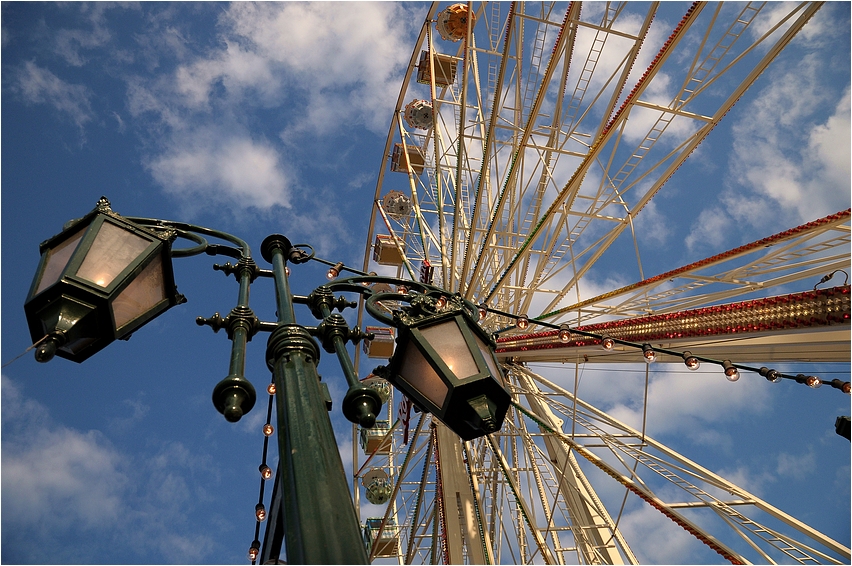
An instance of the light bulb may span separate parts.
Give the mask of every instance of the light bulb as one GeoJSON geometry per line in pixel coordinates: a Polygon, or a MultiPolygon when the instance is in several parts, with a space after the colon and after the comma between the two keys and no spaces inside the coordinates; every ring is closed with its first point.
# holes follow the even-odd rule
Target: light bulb
{"type": "Polygon", "coordinates": [[[814,376],[808,376],[805,380],[805,384],[810,387],[815,389],[820,387],[822,385],[822,381],[818,377],[814,376]]]}
{"type": "Polygon", "coordinates": [[[263,522],[266,518],[266,512],[265,507],[262,503],[258,503],[256,506],[256,517],[258,522],[263,522]]]}
{"type": "Polygon", "coordinates": [[[487,309],[484,305],[480,305],[478,309],[479,316],[479,320],[483,320],[486,317],[487,313],[487,309]]]}
{"type": "Polygon", "coordinates": [[[265,480],[269,480],[272,476],[272,470],[266,464],[262,464],[259,466],[259,470],[263,479],[265,480]]]}
{"type": "Polygon", "coordinates": [[[521,315],[517,318],[516,325],[518,329],[524,330],[528,328],[530,324],[529,321],[528,317],[525,315],[521,315]]]}
{"type": "Polygon", "coordinates": [[[846,394],[850,394],[850,391],[852,391],[852,384],[849,383],[851,382],[845,382],[841,387],[841,391],[846,394]]]}
{"type": "Polygon", "coordinates": [[[331,280],[335,279],[340,273],[340,272],[343,267],[343,262],[338,262],[332,267],[328,270],[327,275],[327,279],[331,280]]]}
{"type": "Polygon", "coordinates": [[[613,350],[614,346],[615,343],[613,339],[609,337],[602,337],[601,342],[601,347],[605,350],[609,351],[613,350]]]}
{"type": "Polygon", "coordinates": [[[645,344],[642,346],[644,361],[649,364],[652,363],[656,360],[656,353],[653,349],[649,344],[645,344]]]}
{"type": "Polygon", "coordinates": [[[289,277],[291,272],[289,266],[285,266],[285,274],[289,277]]]}
{"type": "Polygon", "coordinates": [[[773,369],[768,368],[764,366],[760,368],[759,373],[772,383],[776,383],[780,382],[782,378],[780,373],[773,369]]]}
{"type": "Polygon", "coordinates": [[[267,388],[267,390],[270,395],[274,395],[276,391],[276,388],[274,383],[270,383],[267,388]]]}
{"type": "Polygon", "coordinates": [[[740,376],[737,368],[733,366],[730,360],[724,360],[722,364],[726,378],[727,379],[732,382],[734,382],[738,380],[740,376]]]}
{"type": "Polygon", "coordinates": [[[271,424],[267,423],[263,426],[263,433],[266,437],[271,436],[274,432],[274,428],[271,424]]]}
{"type": "Polygon", "coordinates": [[[435,306],[436,310],[442,310],[446,307],[448,302],[446,297],[442,296],[437,299],[435,306]]]}
{"type": "Polygon", "coordinates": [[[558,332],[558,337],[561,343],[569,343],[572,337],[568,325],[562,324],[558,332]]]}
{"type": "Polygon", "coordinates": [[[249,559],[253,562],[256,560],[259,553],[260,542],[257,540],[253,541],[249,550],[248,555],[249,559]]]}
{"type": "Polygon", "coordinates": [[[692,356],[691,352],[687,351],[683,353],[684,363],[688,369],[694,371],[698,369],[700,365],[699,361],[696,357],[692,356]]]}
{"type": "Polygon", "coordinates": [[[397,292],[400,294],[408,294],[409,290],[407,286],[402,285],[398,285],[397,288],[397,292]]]}

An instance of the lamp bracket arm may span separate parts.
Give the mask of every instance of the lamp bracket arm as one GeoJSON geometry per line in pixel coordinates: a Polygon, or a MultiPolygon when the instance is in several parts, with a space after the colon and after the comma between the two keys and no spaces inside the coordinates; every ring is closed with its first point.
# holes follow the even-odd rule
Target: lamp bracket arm
{"type": "Polygon", "coordinates": [[[250,248],[244,240],[232,234],[225,232],[188,223],[167,220],[135,217],[129,217],[128,220],[154,229],[170,229],[175,231],[178,237],[191,240],[197,243],[196,247],[172,250],[173,257],[183,257],[205,253],[209,255],[225,255],[236,259],[245,258],[251,258],[250,248]],[[232,243],[235,247],[207,243],[204,235],[232,243]]]}
{"type": "Polygon", "coordinates": [[[320,319],[326,319],[335,308],[341,313],[347,307],[353,308],[357,307],[357,302],[350,301],[342,296],[334,297],[332,290],[328,285],[322,285],[316,289],[307,297],[299,297],[298,301],[294,298],[294,302],[297,302],[308,305],[315,318],[320,319]]]}
{"type": "Polygon", "coordinates": [[[222,328],[226,329],[229,339],[233,340],[235,330],[243,327],[246,331],[246,335],[248,342],[259,331],[269,329],[268,323],[262,323],[249,306],[238,305],[232,309],[228,316],[222,317],[217,311],[211,318],[197,317],[195,322],[200,326],[208,325],[217,333],[222,328]]]}
{"type": "MultiPolygon", "coordinates": [[[[229,262],[224,264],[214,264],[213,269],[217,271],[221,271],[227,276],[234,275],[239,282],[244,273],[249,275],[249,282],[254,282],[258,276],[264,275],[259,267],[252,258],[241,257],[235,266],[229,262]]],[[[271,276],[271,271],[267,270],[271,276]]]]}
{"type": "Polygon", "coordinates": [[[243,251],[241,249],[229,246],[218,244],[207,244],[204,250],[205,253],[212,256],[221,255],[238,259],[244,259],[243,251]]]}

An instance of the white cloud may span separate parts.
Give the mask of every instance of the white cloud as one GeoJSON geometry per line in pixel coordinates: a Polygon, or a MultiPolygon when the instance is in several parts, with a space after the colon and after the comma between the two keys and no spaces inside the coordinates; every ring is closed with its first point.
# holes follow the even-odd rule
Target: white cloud
{"type": "Polygon", "coordinates": [[[801,480],[811,475],[816,469],[816,457],[812,449],[809,452],[797,455],[786,453],[778,454],[778,460],[777,473],[781,476],[786,476],[801,480]]]}
{"type": "MultiPolygon", "coordinates": [[[[202,200],[229,204],[233,209],[289,207],[293,198],[310,198],[305,181],[298,184],[300,194],[294,194],[300,163],[290,154],[305,153],[318,135],[360,126],[379,133],[385,130],[399,90],[399,82],[410,54],[411,10],[424,8],[384,3],[278,3],[262,4],[234,3],[220,14],[217,42],[210,48],[180,50],[172,70],[151,63],[152,74],[128,78],[127,102],[130,111],[151,137],[146,164],[156,182],[188,204],[202,200]],[[267,133],[265,139],[247,133],[259,130],[249,119],[257,109],[282,113],[281,130],[267,133]]],[[[183,43],[190,41],[172,27],[158,24],[164,41],[183,43]]],[[[149,58],[159,48],[148,44],[144,55],[149,58]]],[[[356,150],[337,147],[337,156],[356,150]]]]}
{"type": "Polygon", "coordinates": [[[395,103],[399,77],[410,54],[406,27],[398,24],[407,20],[406,8],[395,4],[349,3],[314,3],[233,4],[221,18],[223,48],[217,49],[179,67],[175,74],[175,91],[183,95],[186,106],[197,108],[210,103],[215,85],[221,81],[228,103],[245,102],[267,106],[288,104],[288,110],[297,121],[290,135],[361,124],[377,132],[387,127],[387,118],[395,103]],[[260,94],[260,100],[251,100],[246,93],[260,94]]]}
{"type": "Polygon", "coordinates": [[[712,248],[716,248],[725,242],[729,229],[732,224],[732,219],[722,210],[717,208],[702,211],[694,223],[693,227],[689,234],[685,239],[685,243],[690,252],[708,246],[712,248]]]}
{"type": "Polygon", "coordinates": [[[4,516],[8,513],[27,523],[65,524],[69,521],[81,521],[85,527],[99,527],[117,518],[121,502],[119,494],[125,476],[117,470],[119,459],[116,453],[108,447],[100,434],[95,431],[84,433],[65,429],[44,433],[35,442],[20,450],[11,447],[4,451],[2,470],[3,484],[4,516]],[[51,510],[55,501],[64,501],[71,516],[58,517],[51,510]]]}
{"type": "Polygon", "coordinates": [[[120,468],[121,458],[98,431],[84,433],[62,427],[45,426],[48,421],[45,409],[36,402],[24,399],[14,383],[3,375],[2,382],[2,411],[4,434],[2,449],[2,491],[4,527],[7,519],[33,526],[48,525],[52,528],[67,528],[71,523],[78,522],[84,527],[89,528],[104,526],[115,520],[121,509],[121,493],[128,479],[120,468]],[[60,516],[53,511],[57,501],[66,503],[69,515],[60,516]]]}
{"type": "Polygon", "coordinates": [[[133,3],[118,3],[97,2],[93,3],[81,3],[74,6],[84,18],[88,27],[72,29],[67,28],[59,29],[52,33],[53,52],[70,65],[77,67],[85,65],[88,61],[87,52],[104,46],[111,40],[112,34],[107,26],[106,15],[107,11],[117,8],[122,9],[138,9],[138,5],[133,3]]]}
{"type": "Polygon", "coordinates": [[[663,214],[658,211],[655,200],[648,202],[634,221],[640,245],[644,244],[653,250],[653,246],[662,246],[666,244],[672,232],[671,227],[663,214]]]}
{"type": "MultiPolygon", "coordinates": [[[[758,227],[763,235],[777,231],[779,226],[797,225],[849,207],[850,181],[850,133],[848,76],[836,70],[843,62],[827,58],[824,50],[817,58],[815,49],[831,41],[848,41],[848,10],[845,15],[829,3],[818,13],[731,113],[726,123],[730,123],[732,147],[725,160],[707,154],[701,160],[727,164],[724,185],[699,214],[684,242],[690,252],[711,253],[743,243],[740,239],[744,226],[758,227]]],[[[764,16],[757,22],[761,33],[791,7],[781,4],[766,7],[764,16]]],[[[717,146],[723,139],[711,133],[709,142],[717,146]]],[[[632,121],[643,118],[642,113],[630,116],[632,121]]],[[[699,149],[708,150],[706,141],[699,149]]],[[[689,163],[697,163],[694,154],[689,163]]]]}
{"type": "Polygon", "coordinates": [[[852,151],[850,144],[850,92],[848,88],[836,107],[835,112],[825,123],[817,126],[810,131],[808,143],[808,152],[812,158],[814,163],[821,165],[821,170],[826,181],[839,188],[844,187],[848,189],[851,175],[850,158],[852,151]]]}
{"type": "Polygon", "coordinates": [[[284,172],[278,153],[269,143],[227,133],[212,130],[197,132],[174,140],[169,149],[152,160],[148,166],[155,180],[169,192],[188,198],[200,198],[207,203],[227,203],[242,207],[270,208],[274,206],[289,207],[290,202],[287,177],[284,172]]]}
{"type": "Polygon", "coordinates": [[[135,453],[122,453],[98,430],[83,432],[54,422],[44,406],[24,396],[15,382],[2,376],[2,522],[4,562],[59,563],[86,563],[109,562],[119,555],[112,551],[120,544],[122,556],[150,556],[150,548],[157,548],[164,563],[204,562],[214,552],[215,542],[207,520],[189,526],[185,518],[194,512],[197,500],[210,498],[197,482],[198,476],[218,470],[207,457],[174,442],[152,447],[139,445],[135,453]],[[67,549],[62,541],[68,536],[91,540],[91,544],[67,549]]]}
{"type": "Polygon", "coordinates": [[[254,52],[244,50],[241,46],[227,39],[224,51],[213,53],[210,58],[197,60],[190,65],[182,66],[177,69],[175,79],[177,92],[184,96],[184,102],[191,108],[207,108],[212,88],[220,80],[228,95],[236,99],[243,99],[246,91],[252,90],[260,94],[266,99],[272,99],[278,88],[280,79],[272,73],[269,60],[254,52]]]}
{"type": "Polygon", "coordinates": [[[46,103],[52,106],[61,113],[66,114],[80,129],[93,118],[91,103],[92,92],[85,86],[73,84],[64,81],[48,70],[37,65],[29,60],[15,76],[15,90],[30,104],[46,103]]]}
{"type": "Polygon", "coordinates": [[[673,564],[690,563],[684,558],[689,555],[689,549],[695,544],[695,539],[668,518],[652,507],[643,504],[638,510],[625,514],[618,525],[628,541],[642,541],[642,545],[635,545],[631,548],[635,552],[640,563],[659,564],[673,564]]]}
{"type": "Polygon", "coordinates": [[[730,186],[722,195],[722,201],[737,220],[754,223],[771,218],[774,211],[778,215],[772,221],[806,222],[848,207],[850,190],[850,107],[848,86],[841,94],[826,87],[822,78],[825,64],[807,55],[794,69],[773,78],[772,85],[765,88],[748,104],[741,120],[733,126],[733,157],[729,168],[730,186]],[[831,112],[825,121],[816,121],[819,111],[825,112],[827,105],[831,112]]]}
{"type": "Polygon", "coordinates": [[[591,402],[621,422],[640,430],[645,419],[648,435],[660,440],[667,435],[675,433],[701,445],[723,448],[731,446],[731,438],[715,431],[713,425],[739,419],[748,414],[759,414],[767,409],[768,391],[759,380],[741,380],[735,383],[728,382],[715,366],[692,372],[669,365],[654,364],[649,383],[647,418],[643,417],[644,405],[644,371],[638,370],[628,378],[623,374],[630,366],[614,373],[591,365],[585,371],[585,376],[578,391],[580,397],[591,402]]]}
{"type": "MultiPolygon", "coordinates": [[[[739,465],[731,469],[725,468],[718,470],[718,475],[733,484],[759,497],[764,497],[768,486],[777,480],[777,476],[772,474],[742,465],[739,465]]],[[[717,492],[714,495],[723,497],[725,496],[717,492]]]]}

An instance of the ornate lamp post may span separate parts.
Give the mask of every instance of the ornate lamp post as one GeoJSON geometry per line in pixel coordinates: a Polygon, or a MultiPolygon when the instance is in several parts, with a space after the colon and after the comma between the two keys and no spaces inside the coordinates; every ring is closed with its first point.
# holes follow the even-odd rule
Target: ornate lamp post
{"type": "MultiPolygon", "coordinates": [[[[213,404],[229,421],[236,422],[255,405],[255,387],[244,377],[246,344],[258,331],[270,332],[266,353],[267,364],[273,375],[277,411],[279,462],[263,553],[255,540],[250,551],[251,560],[277,558],[284,539],[288,563],[367,563],[367,554],[328,414],[331,399],[316,370],[320,355],[315,336],[327,352],[336,354],[349,386],[341,408],[347,419],[366,428],[372,427],[383,403],[378,391],[360,383],[345,344],[358,341],[367,335],[349,328],[342,316],[331,311],[357,306],[334,292],[356,292],[367,297],[366,307],[374,317],[399,329],[398,348],[383,374],[425,411],[430,411],[465,440],[499,430],[510,402],[493,351],[493,342],[474,321],[475,306],[459,297],[426,284],[374,276],[353,277],[320,286],[306,298],[290,294],[287,262],[299,264],[316,258],[280,235],[268,236],[261,245],[262,257],[273,266],[271,270],[258,268],[245,241],[227,233],[180,222],[139,218],[125,218],[112,211],[105,197],[90,214],[66,225],[64,231],[41,244],[42,258],[24,307],[39,362],[45,362],[57,355],[80,363],[117,338],[123,338],[169,308],[184,301],[175,288],[171,258],[199,254],[224,255],[238,260],[236,264],[214,265],[239,281],[238,303],[227,316],[198,317],[197,324],[225,330],[232,343],[229,374],[213,388],[213,404]],[[260,321],[249,306],[249,287],[258,276],[274,279],[278,320],[274,323],[260,321]],[[320,323],[314,328],[297,324],[293,303],[306,303],[320,323]],[[410,287],[407,293],[374,293],[370,285],[378,282],[410,287]],[[171,244],[178,237],[196,242],[192,248],[172,249],[171,244]],[[220,238],[234,245],[209,244],[204,236],[220,238]],[[384,302],[391,302],[398,307],[386,312],[384,302]]],[[[260,510],[257,521],[265,519],[265,510],[260,510]]]]}

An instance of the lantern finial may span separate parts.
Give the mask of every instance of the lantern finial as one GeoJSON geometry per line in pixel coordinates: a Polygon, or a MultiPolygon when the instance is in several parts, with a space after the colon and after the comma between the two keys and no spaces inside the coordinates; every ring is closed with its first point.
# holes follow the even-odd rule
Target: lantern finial
{"type": "Polygon", "coordinates": [[[97,210],[103,212],[112,212],[111,205],[110,201],[105,196],[101,196],[96,205],[97,210]]]}

